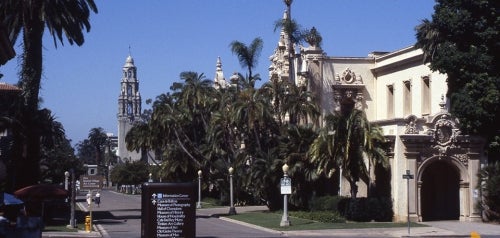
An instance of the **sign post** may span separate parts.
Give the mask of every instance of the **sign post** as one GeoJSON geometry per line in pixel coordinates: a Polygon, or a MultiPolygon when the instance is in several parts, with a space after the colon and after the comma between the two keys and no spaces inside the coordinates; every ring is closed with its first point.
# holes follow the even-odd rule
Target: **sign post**
{"type": "Polygon", "coordinates": [[[409,209],[409,181],[410,179],[414,179],[414,174],[413,176],[410,172],[410,170],[406,170],[406,174],[403,174],[402,177],[407,180],[407,215],[408,231],[408,235],[410,235],[410,226],[409,209]]]}
{"type": "Polygon", "coordinates": [[[92,190],[97,189],[101,189],[102,187],[103,181],[103,177],[98,175],[90,175],[88,176],[81,176],[81,181],[82,179],[81,185],[81,189],[83,190],[88,189],[90,196],[89,208],[90,224],[90,232],[92,229],[92,219],[93,221],[92,214],[92,190]]]}
{"type": "Polygon", "coordinates": [[[284,173],[283,179],[282,177],[280,181],[281,192],[284,196],[283,203],[283,215],[280,224],[280,226],[291,226],[288,214],[288,208],[287,195],[292,193],[291,192],[291,178],[289,178],[287,173],[288,171],[288,165],[284,164],[282,168],[282,169],[284,173]]]}
{"type": "Polygon", "coordinates": [[[143,238],[176,237],[196,237],[196,218],[195,205],[196,187],[195,183],[144,183],[142,186],[142,197],[141,236],[143,238]]]}

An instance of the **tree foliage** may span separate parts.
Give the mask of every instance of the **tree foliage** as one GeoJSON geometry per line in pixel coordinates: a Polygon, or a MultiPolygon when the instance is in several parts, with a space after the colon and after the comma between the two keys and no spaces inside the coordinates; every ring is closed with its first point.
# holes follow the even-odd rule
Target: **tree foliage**
{"type": "Polygon", "coordinates": [[[63,139],[56,142],[53,147],[42,147],[42,157],[40,162],[41,168],[41,180],[47,183],[51,183],[58,184],[64,182],[64,172],[72,170],[77,174],[84,174],[85,170],[84,170],[82,161],[75,156],[74,149],[71,147],[70,140],[64,137],[63,139]]]}
{"type": "Polygon", "coordinates": [[[136,161],[132,162],[126,161],[125,163],[119,164],[114,167],[111,171],[110,177],[112,182],[116,184],[123,185],[134,185],[141,184],[147,181],[149,177],[149,173],[148,164],[144,162],[140,161],[136,161]]]}
{"type": "Polygon", "coordinates": [[[18,175],[22,172],[31,175],[17,178],[14,186],[18,188],[37,183],[40,178],[39,166],[41,149],[41,136],[37,118],[40,114],[39,107],[39,94],[43,65],[43,35],[46,29],[53,38],[56,45],[58,41],[62,44],[65,38],[70,44],[82,45],[84,41],[83,31],[90,31],[89,18],[91,11],[97,13],[97,8],[93,0],[60,1],[44,0],[37,1],[23,0],[5,0],[0,2],[0,21],[5,27],[14,45],[18,37],[22,32],[22,43],[23,51],[21,55],[20,79],[18,85],[22,90],[22,112],[18,120],[23,126],[25,133],[21,141],[16,141],[20,147],[26,146],[26,151],[17,150],[13,152],[19,163],[16,167],[18,175]]]}
{"type": "Polygon", "coordinates": [[[481,204],[480,204],[484,212],[485,218],[489,220],[500,220],[500,162],[496,162],[496,163],[488,165],[482,169],[479,175],[479,180],[478,186],[482,188],[483,195],[483,199],[481,204]]]}
{"type": "Polygon", "coordinates": [[[248,76],[249,82],[251,87],[254,87],[256,79],[252,73],[253,69],[257,66],[258,58],[259,57],[263,47],[263,42],[261,38],[257,37],[248,46],[242,42],[236,41],[231,42],[230,47],[233,54],[237,55],[239,61],[241,66],[248,69],[248,76]]]}
{"type": "Polygon", "coordinates": [[[327,115],[326,120],[326,125],[312,144],[309,153],[312,161],[316,166],[318,173],[322,173],[331,176],[336,169],[341,169],[343,177],[349,182],[351,191],[351,198],[357,197],[358,187],[356,184],[359,180],[363,180],[371,187],[373,184],[372,174],[374,173],[374,166],[378,164],[388,167],[388,160],[382,147],[385,139],[381,130],[377,127],[370,124],[364,112],[359,110],[353,109],[352,111],[344,113],[327,115]]]}
{"type": "Polygon", "coordinates": [[[431,20],[426,19],[416,28],[417,46],[424,50],[425,62],[430,62],[431,69],[447,74],[448,78],[448,96],[451,100],[451,112],[459,118],[461,127],[464,133],[478,134],[486,137],[489,143],[490,160],[499,156],[500,142],[500,126],[497,122],[500,118],[500,77],[498,69],[500,62],[500,34],[499,1],[491,0],[438,0],[431,20]]]}

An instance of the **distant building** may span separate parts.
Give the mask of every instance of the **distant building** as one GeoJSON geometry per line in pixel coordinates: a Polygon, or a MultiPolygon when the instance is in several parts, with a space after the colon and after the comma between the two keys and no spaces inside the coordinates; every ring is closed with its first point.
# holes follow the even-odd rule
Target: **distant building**
{"type": "Polygon", "coordinates": [[[109,150],[111,151],[106,151],[107,153],[111,153],[117,156],[118,156],[118,136],[116,136],[112,133],[106,133],[106,134],[108,138],[109,143],[110,141],[109,150]]]}
{"type": "Polygon", "coordinates": [[[133,58],[129,55],[126,60],[125,64],[122,68],[122,75],[120,91],[118,99],[118,112],[117,116],[118,122],[118,129],[117,146],[118,156],[121,161],[127,160],[132,161],[142,160],[143,161],[150,162],[154,161],[154,154],[149,151],[131,151],[127,150],[125,140],[127,134],[135,124],[141,122],[141,113],[142,102],[139,90],[139,81],[137,75],[137,68],[134,64],[133,58]]]}

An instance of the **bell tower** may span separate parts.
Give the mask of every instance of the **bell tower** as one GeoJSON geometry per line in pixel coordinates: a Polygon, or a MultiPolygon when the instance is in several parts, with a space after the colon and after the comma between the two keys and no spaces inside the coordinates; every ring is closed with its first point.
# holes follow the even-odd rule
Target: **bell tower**
{"type": "Polygon", "coordinates": [[[125,136],[132,127],[135,121],[140,120],[141,112],[141,97],[139,91],[139,82],[137,78],[137,70],[133,58],[129,55],[126,60],[125,64],[122,69],[121,90],[118,99],[118,112],[117,116],[118,120],[118,156],[122,159],[129,159],[134,161],[141,159],[141,154],[134,151],[128,151],[125,142],[125,136]]]}

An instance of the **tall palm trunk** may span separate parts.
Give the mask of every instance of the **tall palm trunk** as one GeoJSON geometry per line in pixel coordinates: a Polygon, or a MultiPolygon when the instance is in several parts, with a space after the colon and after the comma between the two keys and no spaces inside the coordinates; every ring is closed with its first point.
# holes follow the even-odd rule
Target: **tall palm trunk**
{"type": "MultiPolygon", "coordinates": [[[[31,176],[18,176],[15,187],[19,188],[25,186],[34,184],[39,180],[40,174],[39,168],[40,154],[40,135],[37,121],[35,120],[38,109],[38,101],[41,77],[42,73],[42,40],[44,27],[44,23],[40,18],[36,11],[35,12],[25,12],[24,15],[23,43],[24,49],[20,85],[23,91],[24,103],[26,107],[24,118],[26,132],[26,150],[18,164],[17,170],[19,174],[28,174],[31,176]]],[[[31,3],[35,5],[41,4],[41,1],[35,1],[31,3]]],[[[30,9],[40,9],[40,6],[35,6],[30,9]]],[[[29,11],[28,8],[24,8],[25,11],[29,11]]]]}

